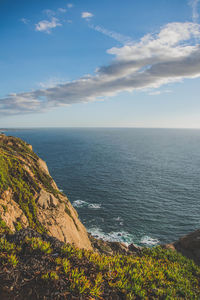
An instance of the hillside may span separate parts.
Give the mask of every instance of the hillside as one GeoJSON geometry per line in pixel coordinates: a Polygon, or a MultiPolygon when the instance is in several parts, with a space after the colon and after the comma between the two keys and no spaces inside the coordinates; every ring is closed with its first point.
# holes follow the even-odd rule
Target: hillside
{"type": "Polygon", "coordinates": [[[36,230],[41,233],[46,232],[62,241],[72,243],[79,248],[92,249],[92,247],[85,228],[78,218],[78,214],[69,201],[66,196],[59,191],[55,183],[51,177],[45,162],[36,155],[32,150],[32,146],[15,137],[8,137],[4,135],[0,135],[0,212],[1,218],[6,224],[12,232],[28,226],[36,230]]]}
{"type": "Polygon", "coordinates": [[[156,247],[152,249],[135,247],[134,245],[127,246],[117,243],[108,243],[98,240],[88,235],[76,212],[65,195],[60,192],[49,174],[46,164],[33,151],[31,146],[17,138],[0,135],[0,300],[17,299],[23,300],[48,299],[114,299],[118,300],[129,299],[200,299],[200,268],[191,260],[176,251],[176,248],[184,254],[189,256],[195,245],[194,259],[199,255],[199,231],[173,244],[166,245],[167,249],[156,247]]]}

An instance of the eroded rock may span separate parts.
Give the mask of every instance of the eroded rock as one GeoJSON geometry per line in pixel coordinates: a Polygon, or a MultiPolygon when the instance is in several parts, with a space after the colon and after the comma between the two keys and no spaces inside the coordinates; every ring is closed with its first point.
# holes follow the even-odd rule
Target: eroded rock
{"type": "Polygon", "coordinates": [[[41,231],[45,230],[53,236],[63,242],[67,242],[72,243],[79,248],[92,249],[91,243],[88,237],[88,234],[85,228],[78,218],[78,214],[69,201],[58,189],[56,184],[50,175],[46,163],[41,159],[32,151],[32,147],[18,138],[0,135],[0,151],[1,161],[0,170],[3,170],[2,176],[9,178],[8,182],[4,181],[2,187],[2,191],[0,188],[0,217],[13,232],[16,230],[16,224],[18,223],[23,227],[31,226],[41,231]],[[12,175],[16,179],[12,181],[12,175]]]}

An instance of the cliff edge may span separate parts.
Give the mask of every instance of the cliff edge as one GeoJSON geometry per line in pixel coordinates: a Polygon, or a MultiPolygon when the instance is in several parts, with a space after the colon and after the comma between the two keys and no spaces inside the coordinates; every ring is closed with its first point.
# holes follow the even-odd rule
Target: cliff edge
{"type": "Polygon", "coordinates": [[[63,242],[73,244],[77,247],[91,250],[92,248],[86,229],[80,221],[77,213],[65,195],[59,191],[56,184],[49,173],[46,163],[33,152],[32,146],[15,137],[8,137],[0,133],[0,220],[4,222],[11,232],[15,232],[23,228],[30,227],[36,230],[40,233],[47,233],[63,242]]]}
{"type": "Polygon", "coordinates": [[[33,151],[31,146],[17,138],[0,135],[0,300],[58,300],[62,299],[71,300],[79,299],[86,300],[98,300],[167,299],[200,299],[200,267],[174,250],[177,245],[184,247],[184,251],[195,248],[195,254],[199,255],[199,232],[193,235],[166,249],[161,247],[147,248],[142,248],[132,245],[126,246],[120,243],[98,240],[91,236],[89,238],[85,228],[79,220],[76,212],[65,195],[59,191],[48,170],[46,164],[33,151]]]}

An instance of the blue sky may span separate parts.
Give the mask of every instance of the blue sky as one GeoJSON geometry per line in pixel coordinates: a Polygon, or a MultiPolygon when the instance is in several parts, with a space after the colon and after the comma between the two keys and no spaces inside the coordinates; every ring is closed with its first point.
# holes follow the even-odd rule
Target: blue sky
{"type": "Polygon", "coordinates": [[[200,44],[200,27],[199,22],[200,0],[131,0],[121,1],[117,0],[85,1],[75,0],[71,1],[65,0],[1,0],[0,5],[0,37],[1,41],[0,54],[0,127],[164,127],[187,128],[200,128],[200,44]]]}

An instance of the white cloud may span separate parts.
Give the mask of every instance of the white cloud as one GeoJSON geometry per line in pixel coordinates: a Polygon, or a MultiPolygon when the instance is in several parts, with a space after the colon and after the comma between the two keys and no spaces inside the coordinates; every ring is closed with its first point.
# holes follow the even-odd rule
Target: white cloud
{"type": "Polygon", "coordinates": [[[67,6],[68,8],[72,8],[73,6],[73,4],[72,3],[68,3],[67,6]]]}
{"type": "Polygon", "coordinates": [[[58,12],[63,13],[67,12],[67,9],[63,8],[58,8],[58,12]]]}
{"type": "Polygon", "coordinates": [[[102,26],[96,25],[98,26],[95,26],[91,24],[90,23],[89,27],[107,36],[108,36],[113,39],[123,44],[129,43],[131,42],[131,38],[115,32],[107,29],[102,26]]]}
{"type": "Polygon", "coordinates": [[[29,22],[29,20],[25,18],[22,18],[19,20],[25,24],[28,24],[29,22]]]}
{"type": "Polygon", "coordinates": [[[48,78],[46,81],[42,82],[39,83],[39,86],[44,89],[49,88],[51,88],[57,86],[59,84],[67,83],[66,82],[66,80],[56,77],[51,77],[53,78],[48,78]]]}
{"type": "Polygon", "coordinates": [[[94,76],[90,75],[81,78],[70,82],[65,82],[49,88],[40,89],[27,93],[21,93],[8,96],[0,100],[0,110],[1,114],[25,113],[43,111],[54,107],[63,106],[75,103],[83,103],[97,100],[116,95],[118,93],[124,91],[144,90],[158,88],[165,84],[180,81],[185,78],[191,78],[200,77],[200,47],[199,43],[200,37],[200,25],[188,22],[186,23],[172,23],[168,24],[162,28],[159,33],[152,35],[149,34],[143,37],[139,42],[112,48],[107,51],[109,54],[114,55],[114,60],[109,65],[100,67],[94,76]]]}
{"type": "Polygon", "coordinates": [[[53,18],[49,21],[45,20],[43,20],[39,22],[35,25],[35,30],[37,31],[44,32],[50,34],[52,29],[58,27],[58,26],[62,26],[62,24],[58,22],[58,19],[54,17],[51,17],[53,18]]]}
{"type": "Polygon", "coordinates": [[[56,12],[50,9],[46,9],[43,11],[48,17],[52,17],[56,15],[56,12]]]}
{"type": "Polygon", "coordinates": [[[198,9],[198,5],[200,1],[198,0],[189,0],[189,4],[192,8],[192,16],[193,22],[197,23],[198,21],[199,16],[198,9]]]}
{"type": "Polygon", "coordinates": [[[85,19],[89,19],[89,18],[93,17],[93,14],[89,12],[82,12],[81,17],[85,19]]]}

